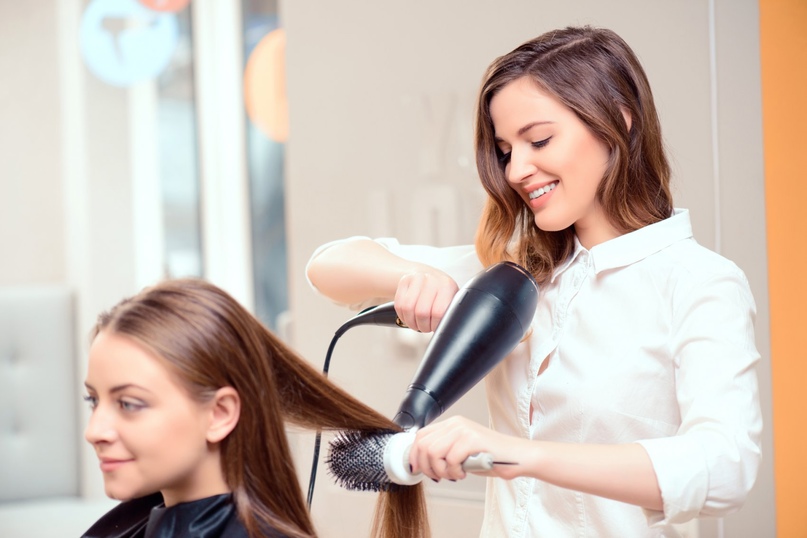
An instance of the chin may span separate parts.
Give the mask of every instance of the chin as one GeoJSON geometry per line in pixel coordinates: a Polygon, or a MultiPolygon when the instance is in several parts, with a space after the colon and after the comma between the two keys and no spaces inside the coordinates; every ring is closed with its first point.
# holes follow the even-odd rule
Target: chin
{"type": "Polygon", "coordinates": [[[105,487],[105,493],[109,498],[123,502],[123,501],[127,501],[147,495],[153,492],[147,491],[141,491],[136,488],[126,487],[121,487],[120,485],[108,484],[105,487]]]}
{"type": "Polygon", "coordinates": [[[119,494],[119,493],[107,489],[105,492],[107,497],[114,500],[121,501],[121,502],[130,500],[134,497],[119,494]]]}
{"type": "Polygon", "coordinates": [[[539,230],[546,232],[557,232],[562,231],[568,228],[570,224],[563,222],[558,222],[554,220],[545,218],[540,218],[537,214],[534,219],[534,223],[539,230]]]}

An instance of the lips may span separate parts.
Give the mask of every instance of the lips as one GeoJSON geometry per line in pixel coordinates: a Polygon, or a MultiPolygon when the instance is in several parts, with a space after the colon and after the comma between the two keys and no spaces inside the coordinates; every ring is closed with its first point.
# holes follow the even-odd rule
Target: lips
{"type": "Polygon", "coordinates": [[[127,463],[134,461],[133,459],[123,459],[105,458],[101,458],[99,463],[102,472],[111,472],[117,470],[123,466],[127,463]]]}
{"type": "Polygon", "coordinates": [[[530,200],[536,199],[553,190],[556,186],[558,182],[554,181],[538,188],[528,191],[528,196],[530,200]]]}

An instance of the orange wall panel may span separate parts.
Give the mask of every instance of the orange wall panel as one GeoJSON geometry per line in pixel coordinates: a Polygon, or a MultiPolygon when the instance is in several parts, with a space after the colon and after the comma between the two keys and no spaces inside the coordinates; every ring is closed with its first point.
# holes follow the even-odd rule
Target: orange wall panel
{"type": "Polygon", "coordinates": [[[807,482],[807,362],[807,253],[807,0],[760,0],[760,32],[767,228],[771,333],[771,358],[773,393],[773,431],[778,537],[807,537],[807,519],[804,506],[807,482]]]}

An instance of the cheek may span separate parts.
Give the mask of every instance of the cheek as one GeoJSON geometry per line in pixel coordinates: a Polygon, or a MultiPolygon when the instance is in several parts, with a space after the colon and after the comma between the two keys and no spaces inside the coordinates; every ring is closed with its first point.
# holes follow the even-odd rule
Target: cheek
{"type": "Polygon", "coordinates": [[[607,169],[610,156],[610,153],[605,145],[596,140],[591,140],[580,149],[582,150],[577,153],[578,158],[573,161],[573,166],[577,166],[578,176],[582,179],[583,187],[588,191],[595,192],[604,176],[607,169]]]}
{"type": "Polygon", "coordinates": [[[145,483],[158,485],[162,487],[193,473],[207,453],[207,445],[204,433],[191,416],[184,419],[170,420],[157,425],[138,439],[132,441],[138,444],[134,449],[138,453],[139,467],[141,476],[145,483]]]}
{"type": "Polygon", "coordinates": [[[189,450],[195,447],[202,447],[206,446],[205,428],[199,416],[192,413],[173,416],[170,420],[166,420],[162,427],[161,438],[177,447],[182,446],[189,450]]]}
{"type": "Polygon", "coordinates": [[[199,417],[192,413],[173,413],[156,416],[151,420],[138,425],[137,431],[130,431],[126,437],[131,449],[138,452],[143,461],[175,461],[183,458],[183,454],[190,454],[206,448],[206,442],[204,429],[199,417]]]}
{"type": "Polygon", "coordinates": [[[590,138],[589,145],[589,153],[592,167],[598,170],[601,178],[604,175],[611,157],[611,150],[605,143],[595,138],[590,138]]]}

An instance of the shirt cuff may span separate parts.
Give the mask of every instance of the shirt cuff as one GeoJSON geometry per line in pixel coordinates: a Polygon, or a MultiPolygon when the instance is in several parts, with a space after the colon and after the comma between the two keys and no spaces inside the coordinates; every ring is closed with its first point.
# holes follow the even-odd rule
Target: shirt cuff
{"type": "Polygon", "coordinates": [[[648,453],[658,481],[663,503],[663,512],[648,509],[644,510],[648,523],[652,527],[660,527],[671,524],[684,523],[698,516],[705,504],[709,483],[706,459],[697,441],[681,436],[676,437],[653,439],[637,441],[648,453]]]}

